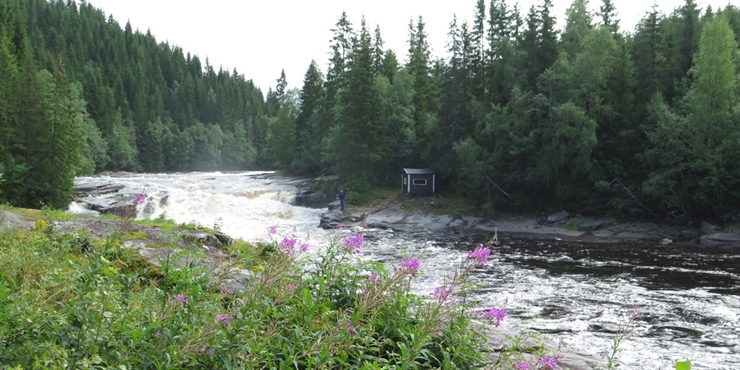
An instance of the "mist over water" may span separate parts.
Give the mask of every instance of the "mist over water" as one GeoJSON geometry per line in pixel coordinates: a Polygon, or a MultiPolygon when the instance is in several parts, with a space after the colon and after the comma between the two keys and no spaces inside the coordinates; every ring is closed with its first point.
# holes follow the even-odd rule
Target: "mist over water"
{"type": "MultiPolygon", "coordinates": [[[[674,247],[622,245],[570,245],[556,242],[532,241],[528,242],[503,240],[485,268],[475,270],[471,278],[480,287],[471,298],[480,302],[481,310],[494,306],[506,308],[510,314],[501,326],[511,329],[533,330],[546,334],[547,338],[582,352],[598,355],[609,350],[615,334],[625,319],[628,303],[639,306],[643,315],[632,336],[623,343],[619,359],[623,362],[617,369],[673,369],[676,360],[691,359],[695,369],[740,370],[740,255],[723,253],[698,253],[694,250],[674,247]]],[[[320,214],[326,210],[294,207],[290,203],[303,179],[283,177],[270,172],[249,172],[227,173],[206,173],[158,174],[135,174],[111,177],[101,176],[76,178],[77,186],[121,184],[127,194],[147,193],[147,199],[139,209],[138,218],[156,218],[161,215],[178,223],[193,223],[218,228],[230,236],[252,241],[267,239],[267,226],[277,225],[281,233],[289,233],[310,244],[310,253],[316,253],[332,235],[363,231],[367,236],[361,257],[396,266],[404,256],[420,257],[421,273],[413,282],[417,294],[428,294],[444,282],[445,274],[452,272],[471,250],[485,242],[490,236],[447,233],[395,233],[389,230],[349,230],[329,231],[318,228],[320,214]]],[[[69,212],[86,213],[78,204],[72,204],[69,212]]]]}

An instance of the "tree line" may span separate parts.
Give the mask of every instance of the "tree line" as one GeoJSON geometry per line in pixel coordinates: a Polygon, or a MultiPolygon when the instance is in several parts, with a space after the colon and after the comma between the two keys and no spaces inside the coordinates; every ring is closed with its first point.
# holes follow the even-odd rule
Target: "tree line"
{"type": "Polygon", "coordinates": [[[83,1],[0,0],[0,149],[0,200],[22,205],[64,207],[71,197],[73,176],[107,170],[157,171],[232,170],[275,168],[302,174],[336,173],[352,191],[397,184],[401,167],[427,167],[436,170],[443,191],[455,191],[476,200],[488,214],[501,207],[532,211],[566,207],[577,211],[678,217],[687,221],[704,217],[732,217],[740,202],[740,99],[739,68],[740,8],[729,5],[723,9],[701,9],[691,0],[667,15],[653,7],[629,33],[620,29],[613,0],[602,0],[598,13],[589,13],[587,0],[574,0],[566,12],[565,27],[557,31],[550,0],[523,10],[502,0],[477,1],[471,23],[450,20],[446,59],[432,58],[424,18],[411,20],[404,59],[385,47],[379,26],[372,30],[363,19],[355,26],[344,13],[332,29],[329,63],[325,71],[314,61],[308,66],[301,89],[288,89],[284,73],[265,95],[238,71],[217,71],[196,56],[124,26],[83,1]]]}
{"type": "Polygon", "coordinates": [[[444,190],[459,192],[477,201],[488,214],[501,207],[533,211],[565,207],[575,211],[669,217],[686,221],[709,217],[737,219],[740,202],[740,136],[739,61],[740,9],[729,4],[725,9],[700,9],[690,0],[667,16],[653,7],[630,33],[620,29],[613,0],[603,0],[596,15],[589,12],[587,0],[574,0],[566,12],[565,28],[556,31],[551,0],[545,0],[524,12],[502,0],[478,1],[471,22],[450,21],[446,59],[432,59],[423,17],[410,21],[407,56],[403,65],[393,51],[384,49],[379,27],[371,32],[364,19],[355,28],[344,13],[333,29],[332,56],[325,76],[315,62],[307,68],[302,89],[271,96],[279,100],[280,114],[269,122],[267,144],[280,168],[301,172],[333,172],[359,191],[378,185],[397,185],[400,167],[429,167],[437,172],[444,190]]]}

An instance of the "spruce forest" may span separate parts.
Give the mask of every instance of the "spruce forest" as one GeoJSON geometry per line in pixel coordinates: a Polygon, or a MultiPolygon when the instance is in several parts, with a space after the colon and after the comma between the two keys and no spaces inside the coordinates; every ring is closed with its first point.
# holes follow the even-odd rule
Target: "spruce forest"
{"type": "Polygon", "coordinates": [[[177,46],[157,41],[155,35],[136,32],[84,1],[0,0],[0,201],[19,206],[65,208],[74,195],[73,177],[105,171],[158,172],[275,169],[301,174],[336,174],[350,191],[363,192],[374,187],[398,186],[403,166],[435,169],[442,191],[472,198],[489,215],[501,208],[532,212],[566,208],[577,212],[659,217],[684,222],[708,218],[738,221],[740,212],[740,8],[729,5],[722,9],[702,9],[692,0],[666,15],[655,8],[644,15],[634,30],[620,30],[614,0],[600,0],[599,12],[589,13],[587,0],[572,0],[561,30],[552,14],[552,0],[524,10],[503,0],[478,1],[470,24],[450,18],[446,59],[432,58],[424,18],[409,20],[407,51],[385,50],[380,28],[351,22],[345,13],[331,27],[334,36],[326,45],[331,57],[326,67],[314,61],[307,67],[301,89],[288,89],[284,73],[265,94],[247,77],[251,71],[219,70],[177,46]]]}

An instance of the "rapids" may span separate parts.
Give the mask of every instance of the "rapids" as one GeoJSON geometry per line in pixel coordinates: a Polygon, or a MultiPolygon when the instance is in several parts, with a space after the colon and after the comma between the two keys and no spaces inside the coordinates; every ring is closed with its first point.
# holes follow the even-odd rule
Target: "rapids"
{"type": "MultiPolygon", "coordinates": [[[[480,302],[480,308],[503,307],[510,313],[502,325],[507,328],[537,331],[568,347],[599,356],[611,349],[612,340],[622,324],[629,304],[638,306],[643,314],[631,337],[622,343],[618,369],[673,369],[676,360],[690,359],[696,369],[731,370],[740,367],[740,255],[724,253],[698,253],[694,250],[675,247],[632,245],[572,245],[553,242],[503,240],[485,268],[475,270],[471,278],[479,287],[471,298],[480,302]]],[[[275,224],[282,233],[290,233],[310,244],[310,254],[318,251],[334,233],[364,232],[367,236],[361,257],[395,265],[406,255],[421,256],[422,267],[420,276],[413,282],[417,294],[428,294],[442,284],[445,275],[464,259],[467,252],[484,243],[489,236],[440,232],[396,233],[389,230],[349,230],[329,231],[317,228],[322,210],[292,206],[291,201],[305,179],[283,177],[271,172],[152,174],[127,174],[115,176],[78,177],[75,182],[78,187],[111,184],[124,184],[123,194],[147,193],[147,199],[139,210],[137,218],[155,218],[162,216],[180,223],[192,223],[217,228],[231,236],[248,240],[267,239],[267,227],[275,224]]],[[[69,213],[91,213],[73,202],[69,213]]]]}

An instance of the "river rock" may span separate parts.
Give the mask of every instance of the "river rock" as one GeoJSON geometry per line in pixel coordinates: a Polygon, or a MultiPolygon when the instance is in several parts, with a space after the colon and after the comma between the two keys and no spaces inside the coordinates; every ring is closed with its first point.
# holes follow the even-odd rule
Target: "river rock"
{"type": "Polygon", "coordinates": [[[332,209],[321,214],[319,227],[325,229],[333,229],[345,226],[362,223],[366,222],[367,216],[365,213],[358,215],[336,209],[332,209]]]}
{"type": "Polygon", "coordinates": [[[713,233],[715,234],[705,235],[700,238],[699,247],[704,248],[714,248],[718,249],[740,251],[740,234],[732,233],[713,233]]]}
{"type": "Polygon", "coordinates": [[[115,193],[119,192],[120,190],[124,188],[124,185],[116,184],[103,184],[105,185],[91,186],[81,186],[76,189],[78,193],[77,197],[80,198],[97,196],[115,193]]]}
{"type": "Polygon", "coordinates": [[[605,361],[592,355],[579,352],[562,346],[558,343],[545,339],[538,340],[524,333],[517,332],[501,328],[491,327],[473,319],[472,324],[480,328],[480,332],[484,333],[487,338],[487,347],[494,352],[490,356],[495,364],[500,362],[502,356],[499,354],[504,351],[511,343],[514,337],[518,339],[518,345],[525,359],[530,363],[536,363],[538,358],[527,353],[538,352],[545,349],[545,352],[554,353],[558,360],[559,368],[574,370],[591,370],[605,367],[605,361]]]}
{"type": "Polygon", "coordinates": [[[562,211],[551,215],[547,218],[548,223],[556,223],[561,221],[564,220],[570,216],[570,214],[566,211],[562,211]]]}
{"type": "Polygon", "coordinates": [[[327,196],[319,191],[313,190],[300,190],[295,196],[292,202],[293,205],[305,207],[323,207],[327,202],[327,196]]]}

